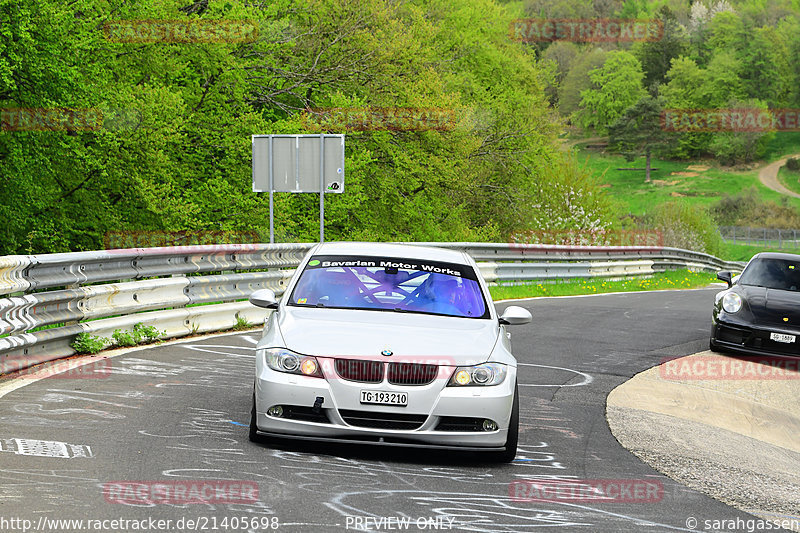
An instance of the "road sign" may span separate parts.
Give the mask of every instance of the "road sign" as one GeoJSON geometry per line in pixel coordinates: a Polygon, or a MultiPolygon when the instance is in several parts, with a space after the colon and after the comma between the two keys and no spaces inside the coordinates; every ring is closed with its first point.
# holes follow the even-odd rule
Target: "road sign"
{"type": "Polygon", "coordinates": [[[323,186],[326,193],[340,193],[344,191],[344,134],[323,134],[321,135],[252,135],[253,170],[252,175],[254,192],[319,193],[323,186]]]}
{"type": "Polygon", "coordinates": [[[252,135],[252,186],[254,192],[270,192],[270,242],[274,242],[273,192],[308,193],[320,193],[320,242],[324,242],[324,193],[342,193],[344,189],[344,134],[306,134],[292,135],[278,134],[276,135],[252,135]]]}

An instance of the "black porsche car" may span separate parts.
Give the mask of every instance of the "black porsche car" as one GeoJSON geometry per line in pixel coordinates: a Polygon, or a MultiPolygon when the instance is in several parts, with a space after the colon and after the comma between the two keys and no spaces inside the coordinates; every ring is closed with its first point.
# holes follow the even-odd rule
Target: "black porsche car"
{"type": "Polygon", "coordinates": [[[728,284],[728,289],[717,293],[713,312],[710,349],[714,351],[727,350],[748,353],[800,356],[800,255],[784,253],[765,253],[754,255],[738,278],[732,279],[730,271],[718,272],[717,277],[728,284]]]}

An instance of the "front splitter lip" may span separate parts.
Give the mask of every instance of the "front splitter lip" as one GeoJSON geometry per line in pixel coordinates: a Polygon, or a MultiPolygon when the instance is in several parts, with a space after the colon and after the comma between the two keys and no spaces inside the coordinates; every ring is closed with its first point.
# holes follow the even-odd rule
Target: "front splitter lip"
{"type": "Polygon", "coordinates": [[[755,335],[763,339],[768,338],[770,333],[774,332],[800,336],[800,330],[782,327],[778,325],[772,326],[754,325],[748,322],[747,324],[720,320],[715,325],[712,335],[712,339],[717,348],[742,355],[759,356],[766,356],[780,358],[788,358],[793,359],[800,358],[800,353],[791,353],[774,351],[760,347],[752,347],[721,340],[717,336],[717,327],[721,326],[744,331],[751,335],[755,335]]]}
{"type": "Polygon", "coordinates": [[[755,357],[760,357],[767,356],[777,358],[795,359],[800,358],[800,354],[795,354],[771,351],[761,348],[749,347],[738,344],[722,341],[718,339],[714,339],[717,349],[729,351],[741,355],[747,355],[755,357]]]}
{"type": "Polygon", "coordinates": [[[394,448],[399,447],[423,449],[434,449],[451,451],[474,452],[500,452],[505,450],[505,446],[473,446],[451,445],[428,443],[421,443],[402,442],[391,440],[386,441],[386,437],[375,437],[378,441],[371,438],[359,439],[289,434],[257,430],[259,436],[316,442],[377,446],[386,446],[394,448]]]}

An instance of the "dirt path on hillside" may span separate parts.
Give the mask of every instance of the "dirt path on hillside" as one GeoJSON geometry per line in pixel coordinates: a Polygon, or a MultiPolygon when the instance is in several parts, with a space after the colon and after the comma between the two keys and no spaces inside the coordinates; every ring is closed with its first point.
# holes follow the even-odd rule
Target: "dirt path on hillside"
{"type": "Polygon", "coordinates": [[[791,191],[781,184],[778,178],[778,171],[786,162],[789,157],[800,157],[800,154],[796,154],[792,156],[788,156],[773,162],[762,168],[759,172],[758,177],[762,184],[771,189],[779,193],[793,197],[800,198],[800,194],[791,191]]]}
{"type": "MultiPolygon", "coordinates": [[[[798,198],[800,198],[800,194],[794,192],[785,187],[778,179],[778,173],[780,168],[785,165],[788,158],[793,157],[800,157],[800,154],[794,154],[785,157],[768,164],[759,169],[758,177],[761,183],[767,187],[781,194],[798,198]]],[[[608,141],[608,137],[596,137],[568,140],[563,140],[561,149],[568,150],[578,144],[585,144],[604,141],[608,141]]]]}

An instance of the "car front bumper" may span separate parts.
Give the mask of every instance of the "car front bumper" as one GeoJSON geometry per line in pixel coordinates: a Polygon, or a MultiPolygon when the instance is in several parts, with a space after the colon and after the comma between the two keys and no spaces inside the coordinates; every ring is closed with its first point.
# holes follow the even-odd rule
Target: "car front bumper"
{"type": "Polygon", "coordinates": [[[516,369],[511,366],[503,383],[493,386],[446,387],[447,378],[438,378],[428,385],[394,385],[384,382],[378,384],[343,380],[337,376],[329,378],[317,378],[278,372],[264,365],[259,368],[255,383],[256,417],[258,433],[315,440],[337,440],[384,444],[415,445],[489,450],[502,449],[506,442],[515,391],[516,369]],[[367,404],[360,404],[360,390],[403,392],[408,393],[408,405],[404,407],[367,404]],[[283,406],[283,417],[267,415],[268,408],[277,405],[283,406]],[[482,429],[481,422],[487,419],[497,423],[497,430],[487,431],[482,429]],[[318,399],[322,400],[317,410],[313,408],[318,399]]]}
{"type": "Polygon", "coordinates": [[[712,327],[711,339],[714,345],[719,348],[745,354],[786,356],[795,357],[800,357],[800,330],[786,328],[779,326],[768,326],[756,325],[740,322],[734,322],[719,320],[712,327]],[[770,333],[779,333],[793,335],[797,338],[794,343],[782,343],[770,339],[770,333]]]}

